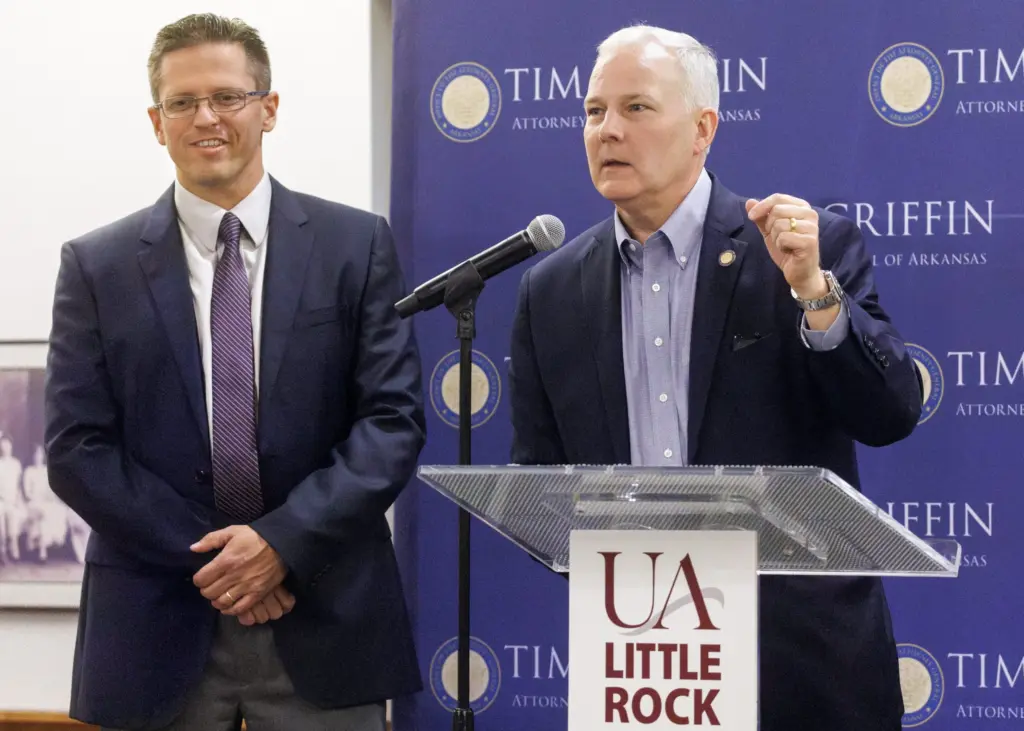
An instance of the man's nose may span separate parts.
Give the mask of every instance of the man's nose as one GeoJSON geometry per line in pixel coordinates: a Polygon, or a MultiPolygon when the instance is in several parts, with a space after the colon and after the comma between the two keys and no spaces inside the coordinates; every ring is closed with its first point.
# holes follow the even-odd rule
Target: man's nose
{"type": "Polygon", "coordinates": [[[204,125],[214,124],[219,121],[219,115],[212,109],[212,101],[208,98],[203,99],[198,99],[196,103],[197,107],[195,114],[195,120],[197,124],[204,125]]]}
{"type": "Polygon", "coordinates": [[[610,111],[605,113],[604,119],[602,120],[599,131],[599,136],[602,141],[613,140],[620,140],[622,136],[622,121],[620,115],[610,111]]]}

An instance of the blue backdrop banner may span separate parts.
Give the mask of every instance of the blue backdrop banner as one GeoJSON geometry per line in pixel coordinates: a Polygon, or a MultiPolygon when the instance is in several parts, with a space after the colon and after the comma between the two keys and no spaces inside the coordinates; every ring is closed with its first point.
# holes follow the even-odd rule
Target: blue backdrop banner
{"type": "MultiPolygon", "coordinates": [[[[582,103],[598,43],[616,28],[642,22],[687,32],[712,47],[719,58],[722,121],[707,165],[733,192],[757,198],[784,191],[839,212],[857,222],[873,255],[880,299],[911,347],[927,387],[922,421],[911,438],[887,449],[859,449],[864,493],[920,536],[957,538],[965,552],[959,579],[888,580],[907,711],[903,724],[935,731],[1020,728],[1024,723],[1024,647],[1021,630],[1024,584],[1013,562],[1023,555],[1024,470],[1024,340],[1012,314],[1024,304],[1024,146],[1019,142],[1024,114],[1024,6],[1019,0],[958,1],[790,0],[783,4],[746,1],[638,0],[627,3],[531,0],[503,3],[395,0],[392,222],[409,255],[408,280],[418,283],[526,227],[533,217],[549,212],[564,221],[569,239],[611,214],[611,205],[597,194],[589,179],[582,136],[585,119],[582,103]]],[[[474,522],[472,549],[473,705],[481,731],[554,731],[566,728],[568,585],[480,523],[474,522]]],[[[455,702],[455,637],[457,630],[457,510],[429,487],[416,482],[396,507],[396,535],[412,605],[426,691],[395,706],[396,731],[448,731],[455,702]]],[[[519,278],[531,260],[489,281],[479,305],[473,380],[474,463],[507,464],[511,434],[506,389],[509,332],[519,278]]],[[[421,463],[457,464],[457,344],[454,320],[440,307],[417,317],[428,402],[429,438],[421,463]]]]}

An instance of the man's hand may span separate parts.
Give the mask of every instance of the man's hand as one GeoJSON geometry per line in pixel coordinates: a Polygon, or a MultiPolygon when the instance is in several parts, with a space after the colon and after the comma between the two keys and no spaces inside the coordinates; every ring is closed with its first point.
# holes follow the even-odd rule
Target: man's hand
{"type": "Polygon", "coordinates": [[[288,571],[280,557],[260,535],[247,525],[234,525],[208,534],[190,548],[200,554],[221,548],[220,554],[193,576],[193,582],[218,610],[227,615],[239,616],[251,610],[283,581],[288,571]]]}
{"type": "Polygon", "coordinates": [[[241,624],[248,626],[265,623],[271,620],[276,620],[288,613],[295,607],[295,597],[286,589],[282,585],[278,585],[260,602],[255,605],[252,610],[239,615],[238,619],[241,624]]]}
{"type": "Polygon", "coordinates": [[[801,299],[814,299],[828,294],[828,286],[820,267],[819,248],[818,214],[806,201],[789,195],[774,194],[760,201],[752,199],[746,201],[747,216],[756,223],[766,243],[769,255],[782,272],[787,282],[801,299]]]}

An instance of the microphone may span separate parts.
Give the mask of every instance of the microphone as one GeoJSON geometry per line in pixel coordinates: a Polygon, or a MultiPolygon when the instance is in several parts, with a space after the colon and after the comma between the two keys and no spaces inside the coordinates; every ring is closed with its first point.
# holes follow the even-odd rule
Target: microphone
{"type": "MultiPolygon", "coordinates": [[[[564,225],[556,216],[542,215],[533,219],[526,229],[471,257],[468,261],[474,265],[482,279],[486,280],[519,263],[541,251],[552,251],[563,243],[565,232],[564,225]]],[[[448,276],[463,263],[416,287],[414,291],[394,305],[401,318],[406,318],[418,312],[429,310],[443,303],[448,276]]]]}

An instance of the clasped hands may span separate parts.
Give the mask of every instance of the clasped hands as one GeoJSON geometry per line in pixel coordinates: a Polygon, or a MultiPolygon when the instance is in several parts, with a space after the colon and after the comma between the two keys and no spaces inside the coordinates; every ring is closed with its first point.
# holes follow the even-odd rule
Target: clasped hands
{"type": "Polygon", "coordinates": [[[203,553],[219,549],[221,553],[194,575],[193,582],[216,609],[229,616],[236,616],[241,624],[249,626],[279,619],[294,608],[295,598],[282,584],[288,570],[275,550],[255,531],[247,525],[233,525],[210,533],[191,546],[192,552],[203,553]]]}

